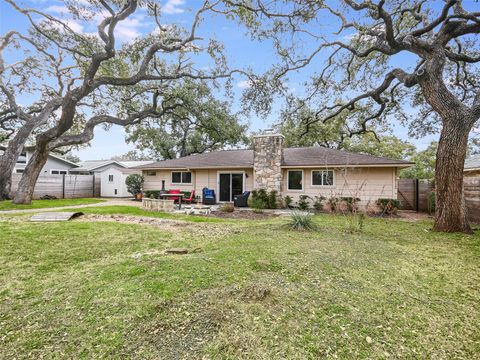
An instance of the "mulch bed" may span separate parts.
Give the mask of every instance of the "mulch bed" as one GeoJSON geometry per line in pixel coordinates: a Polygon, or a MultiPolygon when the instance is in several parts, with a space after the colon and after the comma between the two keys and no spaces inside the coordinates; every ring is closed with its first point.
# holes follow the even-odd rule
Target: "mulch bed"
{"type": "Polygon", "coordinates": [[[259,220],[263,220],[279,216],[278,214],[266,213],[267,212],[261,213],[256,213],[252,211],[246,210],[240,211],[227,212],[221,211],[213,211],[208,215],[200,215],[203,216],[220,218],[231,219],[238,219],[259,220]]]}

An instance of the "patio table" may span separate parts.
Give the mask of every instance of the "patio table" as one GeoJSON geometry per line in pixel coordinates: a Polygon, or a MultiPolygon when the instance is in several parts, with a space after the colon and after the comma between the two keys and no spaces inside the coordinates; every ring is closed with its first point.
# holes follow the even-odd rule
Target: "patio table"
{"type": "Polygon", "coordinates": [[[167,199],[171,197],[178,197],[179,199],[179,211],[181,208],[182,200],[184,196],[184,194],[183,193],[175,194],[171,194],[165,193],[167,194],[160,194],[159,197],[161,199],[167,199]]]}

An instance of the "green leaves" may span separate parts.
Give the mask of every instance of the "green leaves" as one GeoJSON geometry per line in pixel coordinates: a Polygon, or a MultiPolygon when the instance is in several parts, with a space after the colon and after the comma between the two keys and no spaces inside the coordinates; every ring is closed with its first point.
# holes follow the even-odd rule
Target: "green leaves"
{"type": "Polygon", "coordinates": [[[128,175],[125,181],[125,183],[127,187],[127,191],[133,195],[135,195],[134,196],[142,191],[144,182],[144,178],[142,175],[138,174],[132,174],[128,175]]]}
{"type": "Polygon", "coordinates": [[[410,160],[416,164],[412,168],[405,169],[400,172],[400,178],[421,179],[426,179],[430,180],[434,178],[435,174],[436,156],[438,144],[437,142],[433,141],[426,149],[417,153],[412,156],[410,160]]]}
{"type": "Polygon", "coordinates": [[[132,126],[127,129],[127,141],[135,144],[139,150],[148,152],[152,157],[167,159],[215,150],[230,146],[246,143],[246,126],[239,123],[238,117],[231,112],[229,103],[215,98],[208,83],[200,81],[185,81],[163,93],[163,107],[176,105],[175,109],[158,118],[151,118],[141,124],[132,126]]]}

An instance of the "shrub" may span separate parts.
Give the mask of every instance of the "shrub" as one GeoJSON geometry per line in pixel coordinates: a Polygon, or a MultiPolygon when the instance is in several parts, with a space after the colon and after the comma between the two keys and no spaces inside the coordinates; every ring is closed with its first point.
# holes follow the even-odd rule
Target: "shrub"
{"type": "Polygon", "coordinates": [[[268,193],[265,189],[252,190],[252,199],[250,203],[250,206],[255,209],[276,209],[278,205],[277,204],[277,191],[273,190],[268,193]]]}
{"type": "Polygon", "coordinates": [[[382,212],[382,214],[389,215],[396,214],[400,206],[400,201],[396,199],[383,198],[379,198],[376,203],[378,205],[382,212]]]}
{"type": "Polygon", "coordinates": [[[284,204],[286,208],[291,208],[291,206],[293,202],[293,201],[292,197],[291,197],[287,195],[288,196],[285,196],[283,200],[284,202],[284,204]]]}
{"type": "Polygon", "coordinates": [[[230,203],[226,203],[222,205],[219,209],[220,211],[224,212],[228,212],[230,213],[234,211],[234,204],[230,203]]]}
{"type": "Polygon", "coordinates": [[[160,191],[158,190],[147,190],[144,192],[145,196],[145,197],[150,198],[158,199],[159,197],[160,191]]]}
{"type": "Polygon", "coordinates": [[[340,204],[340,199],[337,197],[330,197],[328,200],[328,204],[330,209],[332,212],[336,212],[338,210],[339,202],[340,204]]]}
{"type": "Polygon", "coordinates": [[[323,209],[323,202],[325,199],[325,197],[321,196],[315,196],[315,200],[314,201],[313,206],[316,211],[322,211],[323,209]]]}
{"type": "Polygon", "coordinates": [[[313,220],[313,218],[311,214],[307,214],[294,211],[290,216],[290,220],[288,224],[287,223],[288,227],[292,230],[301,231],[307,231],[316,230],[316,226],[313,220]]]}
{"type": "Polygon", "coordinates": [[[309,209],[310,205],[308,199],[310,199],[310,197],[306,195],[300,195],[297,203],[300,210],[304,210],[304,211],[309,209]]]}
{"type": "Polygon", "coordinates": [[[433,191],[428,194],[427,201],[428,210],[429,214],[435,213],[436,205],[436,199],[435,192],[433,191]]]}
{"type": "Polygon", "coordinates": [[[356,212],[352,214],[347,216],[347,231],[352,233],[359,232],[363,232],[366,215],[362,212],[356,212]]]}
{"type": "Polygon", "coordinates": [[[263,208],[253,208],[253,209],[252,211],[257,214],[259,214],[263,213],[263,208]]]}
{"type": "Polygon", "coordinates": [[[267,208],[272,209],[277,209],[277,191],[273,190],[272,190],[268,193],[267,198],[267,208]]]}
{"type": "Polygon", "coordinates": [[[359,198],[353,197],[341,197],[341,201],[345,203],[347,212],[352,213],[356,211],[357,209],[357,205],[356,205],[360,200],[359,198]]]}
{"type": "Polygon", "coordinates": [[[262,212],[265,207],[265,203],[262,199],[257,196],[252,196],[251,203],[250,201],[250,206],[253,210],[255,212],[262,212]]]}
{"type": "Polygon", "coordinates": [[[125,183],[127,187],[127,191],[133,195],[135,196],[137,194],[142,192],[144,182],[144,178],[142,175],[138,174],[131,174],[126,177],[125,183]]]}

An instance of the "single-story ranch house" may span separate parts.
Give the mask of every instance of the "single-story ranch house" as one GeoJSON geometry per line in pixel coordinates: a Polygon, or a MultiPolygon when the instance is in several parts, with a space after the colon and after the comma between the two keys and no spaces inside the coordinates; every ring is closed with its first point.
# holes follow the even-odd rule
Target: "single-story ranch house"
{"type": "Polygon", "coordinates": [[[397,198],[397,175],[399,169],[411,166],[409,162],[319,147],[284,148],[284,138],[281,134],[267,133],[253,137],[253,150],[224,150],[188,156],[182,158],[155,162],[140,167],[145,177],[144,190],[161,190],[163,183],[166,189],[179,189],[183,191],[193,191],[200,196],[204,187],[214,189],[218,202],[233,202],[233,197],[247,190],[263,188],[269,191],[276,190],[281,197],[290,196],[296,201],[302,195],[332,197],[357,197],[361,199],[360,205],[374,204],[378,198],[397,198]]]}

